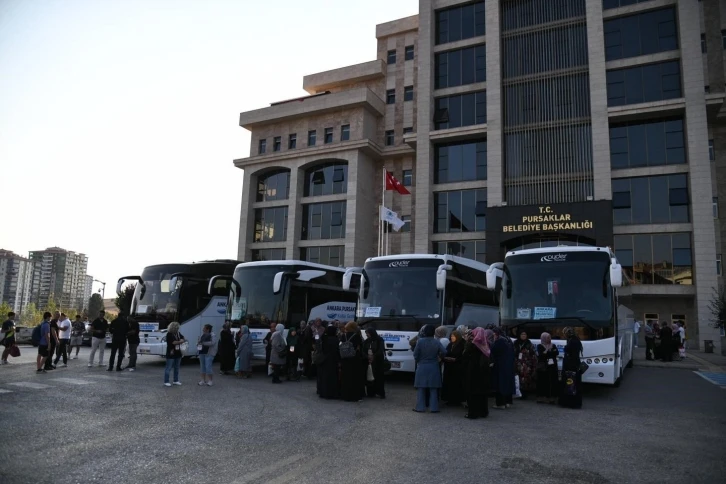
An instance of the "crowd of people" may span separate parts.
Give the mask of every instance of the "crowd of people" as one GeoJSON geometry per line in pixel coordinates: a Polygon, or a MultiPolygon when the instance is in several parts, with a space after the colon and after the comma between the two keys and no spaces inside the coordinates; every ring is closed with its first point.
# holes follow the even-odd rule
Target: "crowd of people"
{"type": "Polygon", "coordinates": [[[671,362],[675,360],[683,360],[686,356],[685,350],[686,340],[686,336],[684,324],[680,322],[669,324],[665,321],[660,323],[647,321],[643,329],[645,334],[646,350],[646,360],[659,360],[667,362],[671,362]]]}

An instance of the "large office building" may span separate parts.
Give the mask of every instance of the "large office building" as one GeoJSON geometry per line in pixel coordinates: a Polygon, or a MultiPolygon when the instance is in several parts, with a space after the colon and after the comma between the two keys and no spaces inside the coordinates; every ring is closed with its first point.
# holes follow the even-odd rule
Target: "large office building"
{"type": "Polygon", "coordinates": [[[725,94],[726,2],[714,0],[490,0],[485,1],[421,0],[418,15],[378,25],[376,60],[303,77],[302,85],[309,95],[240,114],[240,125],[251,132],[250,155],[234,162],[244,173],[238,257],[243,260],[293,258],[352,267],[377,253],[378,207],[381,202],[383,170],[390,171],[412,194],[387,193],[385,205],[407,222],[401,231],[390,233],[390,253],[448,253],[490,262],[501,261],[508,249],[581,244],[613,247],[631,284],[620,293],[633,296],[630,305],[639,320],[685,321],[691,348],[711,339],[720,346],[719,330],[714,328],[709,303],[721,276],[721,241],[726,240],[726,224],[719,224],[718,214],[726,211],[726,126],[721,115],[725,94]]]}
{"type": "MultiPolygon", "coordinates": [[[[32,273],[32,265],[30,259],[21,256],[16,254],[11,251],[0,249],[0,303],[6,303],[18,314],[22,313],[29,302],[32,273]]],[[[0,315],[1,318],[7,315],[0,315]]]]}
{"type": "Polygon", "coordinates": [[[84,299],[86,291],[86,282],[88,257],[83,254],[65,250],[57,247],[36,251],[31,251],[29,255],[33,266],[31,289],[31,302],[35,303],[38,308],[46,308],[51,297],[63,309],[82,309],[84,305],[84,299]]]}

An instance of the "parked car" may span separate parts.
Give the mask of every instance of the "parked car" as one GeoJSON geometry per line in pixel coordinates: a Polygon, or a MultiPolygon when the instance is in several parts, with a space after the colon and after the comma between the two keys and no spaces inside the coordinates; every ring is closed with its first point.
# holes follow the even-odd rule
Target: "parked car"
{"type": "Polygon", "coordinates": [[[91,338],[92,338],[91,331],[91,326],[90,322],[85,324],[85,329],[82,335],[82,345],[85,346],[91,346],[92,343],[91,338]]]}
{"type": "Polygon", "coordinates": [[[33,328],[25,326],[16,326],[16,343],[21,344],[32,344],[32,334],[33,328]]]}

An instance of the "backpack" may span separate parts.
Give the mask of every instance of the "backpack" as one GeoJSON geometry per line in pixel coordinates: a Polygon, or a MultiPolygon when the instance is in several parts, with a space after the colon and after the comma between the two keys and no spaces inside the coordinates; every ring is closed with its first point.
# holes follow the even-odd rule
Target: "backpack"
{"type": "Polygon", "coordinates": [[[41,331],[42,323],[40,323],[33,329],[31,337],[32,342],[33,346],[39,346],[42,335],[41,336],[41,331]]]}
{"type": "Polygon", "coordinates": [[[340,343],[339,348],[340,357],[343,359],[348,359],[356,357],[356,349],[354,345],[350,340],[350,337],[343,342],[340,343]]]}

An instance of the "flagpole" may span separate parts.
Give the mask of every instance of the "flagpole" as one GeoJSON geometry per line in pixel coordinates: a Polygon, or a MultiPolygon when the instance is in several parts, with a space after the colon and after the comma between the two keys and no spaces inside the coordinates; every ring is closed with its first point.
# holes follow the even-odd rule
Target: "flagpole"
{"type": "MultiPolygon", "coordinates": [[[[385,227],[386,227],[385,238],[385,251],[386,255],[389,255],[389,239],[391,226],[388,222],[385,227]]],[[[385,192],[384,194],[384,203],[385,201],[385,192]]],[[[391,209],[392,211],[392,206],[391,209]]]]}
{"type": "Polygon", "coordinates": [[[378,249],[378,255],[381,256],[383,249],[383,220],[381,220],[381,215],[384,204],[385,198],[386,178],[386,174],[385,163],[382,170],[382,201],[379,207],[379,211],[378,216],[379,220],[378,229],[379,234],[378,249]]]}

